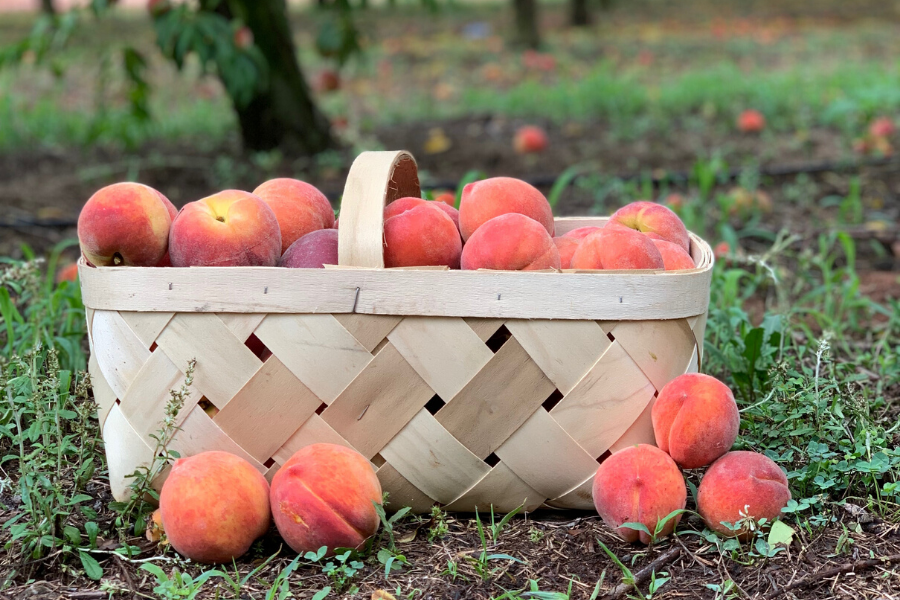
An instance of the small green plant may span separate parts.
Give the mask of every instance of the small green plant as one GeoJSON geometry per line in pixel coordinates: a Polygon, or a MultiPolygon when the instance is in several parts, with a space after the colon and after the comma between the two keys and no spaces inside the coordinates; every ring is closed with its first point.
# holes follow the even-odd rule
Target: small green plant
{"type": "MultiPolygon", "coordinates": [[[[329,560],[322,568],[322,572],[330,578],[334,583],[334,588],[339,591],[346,589],[351,583],[357,572],[364,567],[363,563],[356,560],[350,559],[353,553],[350,549],[340,554],[336,554],[333,561],[329,560]]],[[[320,555],[317,560],[321,559],[320,555]]]]}
{"type": "Polygon", "coordinates": [[[441,574],[441,576],[449,576],[451,580],[455,582],[457,578],[461,578],[466,581],[469,579],[459,572],[459,566],[458,562],[451,560],[447,560],[447,567],[441,574]]]}
{"type": "MultiPolygon", "coordinates": [[[[497,569],[490,568],[490,562],[498,560],[508,560],[523,564],[525,562],[508,554],[498,553],[490,553],[484,526],[476,507],[475,516],[476,527],[481,544],[481,549],[477,556],[467,556],[466,560],[472,565],[477,575],[484,581],[491,579],[497,569]]],[[[502,530],[512,517],[520,511],[524,505],[520,505],[513,511],[504,516],[501,521],[495,523],[493,507],[491,505],[491,523],[487,530],[491,541],[495,543],[502,530]]]]}
{"type": "Polygon", "coordinates": [[[642,593],[639,589],[633,572],[619,559],[617,555],[613,552],[598,538],[597,543],[610,558],[622,573],[622,579],[623,583],[633,587],[637,596],[641,600],[651,600],[654,594],[671,579],[666,572],[662,572],[663,577],[657,576],[655,570],[651,572],[650,581],[648,584],[648,591],[646,595],[642,593]]]}
{"type": "Polygon", "coordinates": [[[429,542],[433,542],[446,536],[449,531],[449,527],[446,520],[446,513],[437,505],[433,505],[431,512],[431,519],[427,533],[427,538],[429,542]]]}
{"type": "MultiPolygon", "coordinates": [[[[403,507],[388,518],[385,508],[388,504],[388,493],[385,493],[381,503],[373,501],[373,505],[382,525],[382,529],[378,538],[377,545],[381,544],[386,534],[388,538],[388,549],[392,551],[396,551],[396,545],[394,531],[394,525],[405,517],[410,511],[411,507],[403,507]]],[[[373,544],[369,543],[367,549],[370,549],[373,544]]]]}
{"type": "MultiPolygon", "coordinates": [[[[290,576],[298,569],[301,557],[298,555],[283,569],[276,576],[266,592],[265,600],[286,600],[292,597],[293,595],[290,589],[290,576]]],[[[331,590],[331,587],[325,587],[314,596],[315,600],[323,600],[331,590]]],[[[320,549],[322,556],[324,556],[324,551],[320,549]]]]}
{"type": "Polygon", "coordinates": [[[185,379],[180,389],[170,391],[170,398],[165,407],[165,415],[160,429],[150,436],[157,442],[153,460],[150,465],[141,465],[127,477],[131,479],[129,486],[131,490],[130,499],[126,502],[111,502],[111,508],[119,513],[119,526],[124,525],[134,518],[134,528],[136,536],[144,532],[146,515],[154,508],[146,499],[150,498],[158,502],[159,497],[152,485],[155,480],[168,464],[180,457],[178,452],[168,447],[178,430],[177,418],[189,396],[197,360],[191,359],[188,363],[185,373],[185,379]]]}
{"type": "Polygon", "coordinates": [[[728,578],[723,582],[719,584],[712,584],[708,583],[703,585],[708,589],[712,590],[715,594],[714,600],[731,600],[741,597],[735,583],[732,579],[728,578]]]}
{"type": "Polygon", "coordinates": [[[678,509],[671,512],[663,518],[658,521],[652,533],[644,524],[636,522],[627,522],[622,524],[621,527],[645,533],[649,538],[651,546],[657,542],[660,535],[670,521],[677,518],[684,513],[688,512],[692,512],[685,509],[678,509]]]}
{"type": "Polygon", "coordinates": [[[206,571],[195,579],[186,573],[182,573],[175,568],[169,576],[161,567],[152,563],[145,563],[140,566],[140,569],[156,577],[156,584],[153,589],[154,593],[163,600],[192,600],[197,597],[205,583],[213,577],[220,577],[222,573],[216,570],[206,571]]]}
{"type": "Polygon", "coordinates": [[[385,568],[385,579],[389,577],[390,572],[402,570],[403,567],[410,565],[406,557],[395,550],[391,550],[387,548],[381,548],[376,555],[377,559],[385,568]]]}
{"type": "Polygon", "coordinates": [[[529,538],[532,543],[538,543],[544,539],[545,535],[544,531],[533,526],[529,531],[529,538]]]}

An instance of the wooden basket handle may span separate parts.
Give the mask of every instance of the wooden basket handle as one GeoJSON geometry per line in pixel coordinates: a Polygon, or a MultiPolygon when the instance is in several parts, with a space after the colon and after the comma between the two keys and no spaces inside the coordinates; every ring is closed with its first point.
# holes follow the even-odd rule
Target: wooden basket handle
{"type": "Polygon", "coordinates": [[[368,151],[360,154],[353,163],[348,174],[341,203],[339,231],[338,264],[342,266],[384,268],[383,213],[385,205],[401,197],[420,197],[421,191],[414,157],[407,151],[368,151]]]}

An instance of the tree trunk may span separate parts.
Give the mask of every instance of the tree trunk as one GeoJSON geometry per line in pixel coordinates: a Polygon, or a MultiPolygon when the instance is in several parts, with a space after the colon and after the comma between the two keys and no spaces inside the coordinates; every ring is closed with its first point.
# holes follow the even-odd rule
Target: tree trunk
{"type": "Polygon", "coordinates": [[[268,67],[267,85],[245,107],[235,104],[245,149],[255,151],[263,151],[279,148],[289,152],[311,155],[337,146],[331,133],[329,121],[314,103],[298,62],[287,15],[285,0],[230,0],[229,5],[235,15],[243,19],[253,33],[255,43],[267,61],[268,67]]]}
{"type": "Polygon", "coordinates": [[[581,26],[588,26],[591,20],[587,0],[570,0],[570,21],[571,25],[576,27],[581,26]]]}
{"type": "Polygon", "coordinates": [[[56,13],[55,7],[53,1],[54,0],[41,0],[41,9],[45,14],[50,15],[55,15],[56,13]]]}
{"type": "Polygon", "coordinates": [[[540,38],[538,30],[538,13],[537,0],[513,0],[515,15],[516,33],[515,40],[517,44],[534,49],[538,48],[540,44],[540,38]]]}

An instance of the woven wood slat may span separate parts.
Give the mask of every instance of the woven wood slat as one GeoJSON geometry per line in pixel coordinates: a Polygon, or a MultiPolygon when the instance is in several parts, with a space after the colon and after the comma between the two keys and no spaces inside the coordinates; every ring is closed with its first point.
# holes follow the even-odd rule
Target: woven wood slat
{"type": "MultiPolygon", "coordinates": [[[[321,441],[355,448],[370,460],[395,509],[407,505],[422,513],[438,502],[449,510],[506,512],[519,506],[590,509],[592,475],[605,454],[635,443],[654,443],[650,414],[657,392],[674,376],[699,369],[707,309],[696,298],[707,293],[713,254],[706,243],[693,236],[691,250],[699,268],[683,273],[502,274],[356,269],[349,265],[312,273],[273,269],[81,269],[92,356],[89,363],[115,498],[127,498],[127,475],[153,458],[152,434],[160,428],[170,390],[181,386],[189,360],[197,359],[194,384],[176,422],[181,426],[170,446],[185,455],[216,449],[242,456],[269,479],[299,448],[321,441]],[[550,302],[560,291],[556,280],[580,292],[574,301],[550,302]],[[688,290],[691,300],[671,301],[660,290],[688,290]],[[258,292],[236,293],[249,280],[267,285],[258,292]],[[318,310],[318,302],[341,308],[333,313],[318,310]],[[452,298],[445,306],[423,298],[452,298]],[[155,298],[152,302],[140,299],[141,288],[155,298]],[[671,318],[659,318],[671,304],[671,318]],[[647,308],[634,309],[633,297],[647,308]],[[515,308],[504,305],[511,295],[515,308]]],[[[353,241],[350,253],[370,268],[380,255],[380,236],[370,234],[385,201],[416,187],[414,163],[406,154],[388,153],[350,173],[341,223],[341,244],[348,240],[344,228],[370,232],[353,241]],[[379,181],[360,183],[359,173],[379,181]],[[362,211],[352,227],[351,211],[362,211]]],[[[598,220],[559,220],[560,233],[598,220]]]]}

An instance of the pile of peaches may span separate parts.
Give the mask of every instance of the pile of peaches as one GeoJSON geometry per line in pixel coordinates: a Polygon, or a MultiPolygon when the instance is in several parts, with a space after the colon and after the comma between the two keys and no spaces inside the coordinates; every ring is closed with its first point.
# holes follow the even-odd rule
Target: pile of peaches
{"type": "Polygon", "coordinates": [[[739,412],[731,390],[719,380],[705,374],[694,373],[678,376],[663,387],[652,409],[651,416],[657,446],[642,444],[623,449],[609,456],[599,467],[593,483],[593,498],[595,506],[602,519],[626,541],[650,543],[653,538],[671,535],[686,505],[686,484],[680,468],[693,469],[708,467],[697,492],[697,508],[707,527],[726,537],[748,538],[759,520],[771,522],[778,517],[791,498],[786,475],[773,460],[762,454],[749,451],[730,451],[737,438],[740,422],[739,412]],[[646,531],[627,525],[641,523],[646,531]]]}
{"type": "MultiPolygon", "coordinates": [[[[678,216],[664,205],[642,201],[631,203],[612,215],[605,227],[581,227],[556,238],[552,209],[544,194],[526,182],[509,177],[496,177],[468,184],[462,192],[458,211],[450,194],[446,202],[407,197],[394,201],[384,208],[384,262],[386,267],[442,266],[452,269],[477,270],[499,270],[694,269],[687,230],[678,216]]],[[[78,218],[78,234],[84,258],[93,266],[279,266],[295,268],[321,268],[338,263],[338,221],[327,198],[316,187],[295,179],[281,178],[265,182],[251,192],[229,189],[185,205],[179,212],[162,193],[138,183],[119,183],[102,188],[89,199],[78,218]]]]}

